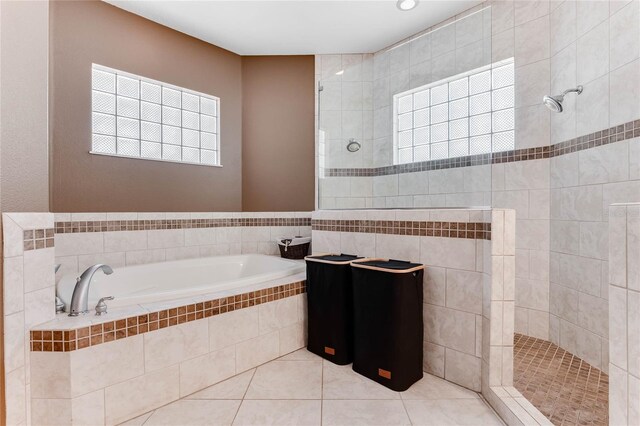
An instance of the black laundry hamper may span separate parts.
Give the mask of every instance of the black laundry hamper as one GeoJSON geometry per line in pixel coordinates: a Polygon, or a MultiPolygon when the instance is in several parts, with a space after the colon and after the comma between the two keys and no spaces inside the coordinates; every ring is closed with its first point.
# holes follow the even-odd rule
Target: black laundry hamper
{"type": "Polygon", "coordinates": [[[423,283],[424,265],[404,261],[380,259],[368,259],[352,263],[354,304],[354,353],[353,370],[395,391],[404,391],[423,377],[423,283]]]}
{"type": "Polygon", "coordinates": [[[308,339],[307,350],[339,365],[345,365],[351,363],[353,359],[353,311],[352,272],[350,262],[361,258],[353,255],[339,254],[324,254],[326,255],[309,256],[305,258],[307,266],[307,280],[306,285],[308,309],[308,339]]]}

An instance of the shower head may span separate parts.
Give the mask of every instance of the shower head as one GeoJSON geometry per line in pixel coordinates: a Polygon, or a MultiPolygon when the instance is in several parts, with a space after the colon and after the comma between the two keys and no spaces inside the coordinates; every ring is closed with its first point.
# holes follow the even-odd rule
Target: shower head
{"type": "Polygon", "coordinates": [[[350,138],[346,148],[347,148],[348,151],[353,153],[359,151],[361,147],[361,144],[354,138],[350,138]]]}
{"type": "Polygon", "coordinates": [[[546,95],[542,98],[545,105],[549,109],[554,112],[559,113],[563,111],[563,107],[562,103],[566,94],[574,92],[578,94],[581,94],[583,90],[583,86],[579,85],[576,88],[565,90],[562,94],[554,96],[546,95]]]}
{"type": "Polygon", "coordinates": [[[559,96],[556,97],[552,96],[546,95],[543,97],[543,101],[547,108],[554,112],[558,113],[563,111],[562,100],[563,102],[563,97],[559,96]]]}

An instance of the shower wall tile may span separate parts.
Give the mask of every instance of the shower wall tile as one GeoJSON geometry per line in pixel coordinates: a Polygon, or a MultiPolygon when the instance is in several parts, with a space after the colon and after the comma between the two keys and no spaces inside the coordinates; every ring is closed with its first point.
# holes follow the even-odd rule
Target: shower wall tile
{"type": "Polygon", "coordinates": [[[514,24],[517,26],[527,22],[549,14],[550,7],[549,0],[544,0],[540,1],[529,1],[515,2],[514,15],[514,24]]]}
{"type": "Polygon", "coordinates": [[[521,66],[539,61],[549,57],[549,15],[545,15],[539,18],[522,24],[515,27],[515,58],[517,66],[521,66]]]}
{"type": "Polygon", "coordinates": [[[550,145],[550,130],[551,112],[545,108],[541,108],[539,104],[529,106],[516,108],[515,113],[516,125],[516,138],[518,148],[529,148],[546,146],[550,145]]]}
{"type": "Polygon", "coordinates": [[[577,18],[576,16],[577,0],[567,0],[560,3],[558,7],[553,10],[550,14],[550,28],[554,30],[550,32],[550,38],[551,54],[553,55],[559,52],[571,43],[576,40],[577,30],[576,22],[577,18]]]}
{"type": "Polygon", "coordinates": [[[628,119],[633,120],[640,116],[640,102],[637,101],[640,97],[640,67],[640,59],[637,59],[632,62],[624,65],[617,69],[612,71],[610,75],[610,102],[612,107],[610,110],[610,121],[611,125],[618,125],[623,123],[628,119]]]}
{"type": "Polygon", "coordinates": [[[640,21],[640,5],[638,1],[630,1],[612,15],[610,19],[610,35],[611,39],[610,48],[610,69],[613,70],[618,68],[623,65],[633,61],[640,57],[640,29],[637,23],[640,21]]]}
{"type": "MultiPolygon", "coordinates": [[[[551,192],[550,322],[551,336],[564,348],[587,360],[597,367],[608,370],[608,362],[609,326],[608,316],[610,295],[607,289],[609,268],[612,277],[619,276],[620,265],[610,268],[609,239],[607,229],[609,204],[640,200],[640,195],[632,152],[633,140],[619,142],[550,159],[550,180],[551,192]]],[[[611,65],[618,45],[614,40],[621,37],[614,28],[624,24],[608,18],[608,2],[592,2],[587,8],[584,2],[577,2],[576,13],[577,33],[573,40],[566,38],[567,47],[555,53],[551,60],[551,84],[553,94],[581,83],[585,87],[582,95],[565,98],[565,113],[551,115],[551,139],[555,141],[608,127],[614,119],[620,120],[629,116],[640,117],[640,111],[626,99],[628,87],[634,92],[635,79],[628,75],[617,80],[614,72],[624,73],[624,64],[611,65]]],[[[552,16],[561,13],[561,7],[574,7],[567,1],[552,12],[552,16]]],[[[563,29],[559,29],[563,36],[570,34],[563,29]]],[[[634,63],[632,58],[626,64],[634,63]]]]}
{"type": "Polygon", "coordinates": [[[492,52],[491,61],[496,62],[513,57],[514,53],[515,46],[514,29],[512,28],[499,33],[493,35],[491,39],[491,46],[492,52]]]}
{"type": "Polygon", "coordinates": [[[620,159],[628,155],[629,145],[625,140],[617,143],[586,150],[579,152],[579,185],[587,185],[623,181],[629,180],[629,161],[620,162],[620,159]]]}
{"type": "Polygon", "coordinates": [[[603,76],[609,72],[609,21],[606,20],[579,38],[577,42],[577,78],[583,85],[592,81],[599,77],[603,76]]]}
{"type": "Polygon", "coordinates": [[[577,36],[580,37],[582,36],[602,22],[609,18],[609,1],[605,0],[596,0],[588,2],[578,2],[577,9],[577,36]]]}
{"type": "Polygon", "coordinates": [[[584,87],[583,93],[577,99],[577,134],[587,134],[609,127],[609,114],[610,110],[609,93],[609,75],[605,75],[583,85],[584,87]]]}
{"type": "MultiPolygon", "coordinates": [[[[511,168],[509,163],[492,165],[491,179],[493,191],[489,196],[493,206],[515,208],[517,215],[517,280],[515,293],[543,289],[546,281],[549,315],[534,302],[525,307],[528,302],[519,296],[515,307],[518,328],[524,333],[551,340],[592,362],[606,371],[608,367],[607,336],[608,315],[601,310],[609,301],[608,272],[610,264],[606,232],[609,204],[617,202],[640,201],[637,142],[633,139],[540,161],[547,164],[536,171],[511,168]],[[590,323],[584,316],[591,303],[601,313],[590,323]]],[[[505,1],[492,2],[492,60],[498,60],[515,55],[519,106],[516,118],[516,147],[542,146],[566,140],[640,118],[637,70],[640,53],[638,1],[586,2],[567,0],[544,5],[505,1]],[[542,95],[557,94],[578,84],[585,85],[584,93],[565,97],[563,114],[549,113],[541,104],[542,95]],[[541,38],[535,29],[546,28],[541,38]]],[[[464,174],[461,187],[452,174],[440,179],[439,172],[427,178],[436,193],[414,194],[414,189],[428,182],[401,177],[398,194],[364,199],[364,206],[422,205],[443,206],[482,199],[483,194],[469,190],[464,174]],[[408,196],[413,196],[413,204],[405,204],[408,196]]],[[[436,58],[429,66],[430,79],[435,79],[452,72],[457,66],[454,48],[432,44],[420,46],[436,58]]],[[[389,165],[392,158],[391,140],[379,137],[372,154],[373,166],[389,165]]],[[[388,51],[374,55],[378,68],[375,84],[387,91],[390,83],[388,51]]],[[[435,355],[430,367],[444,374],[445,349],[433,344],[429,351],[435,355]]],[[[442,293],[434,292],[433,305],[446,306],[442,293]]],[[[378,106],[387,106],[392,98],[386,91],[384,98],[379,94],[378,106]]],[[[410,48],[409,62],[414,69],[416,53],[410,48]]],[[[410,78],[410,85],[427,76],[426,67],[419,78],[410,78]]],[[[544,300],[544,291],[540,290],[538,301],[544,300]]]]}
{"type": "Polygon", "coordinates": [[[515,5],[515,1],[505,0],[499,0],[492,3],[492,7],[491,26],[492,34],[496,34],[514,27],[515,17],[514,11],[515,5]]]}
{"type": "Polygon", "coordinates": [[[541,105],[542,101],[542,97],[550,92],[550,63],[548,58],[544,58],[539,61],[521,65],[516,61],[515,79],[516,77],[515,90],[515,103],[517,108],[525,106],[537,105],[541,105]]]}

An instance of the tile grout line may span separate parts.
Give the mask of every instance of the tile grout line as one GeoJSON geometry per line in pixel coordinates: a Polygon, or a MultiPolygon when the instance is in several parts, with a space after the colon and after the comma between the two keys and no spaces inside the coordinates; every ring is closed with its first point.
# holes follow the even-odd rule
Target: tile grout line
{"type": "MultiPolygon", "coordinates": [[[[231,423],[232,426],[236,420],[238,414],[244,402],[247,393],[255,376],[258,367],[255,367],[252,374],[246,389],[245,390],[238,406],[234,415],[234,417],[231,423]]],[[[228,380],[232,378],[238,376],[236,375],[225,380],[228,380]]],[[[218,382],[221,383],[223,382],[218,382]]]]}

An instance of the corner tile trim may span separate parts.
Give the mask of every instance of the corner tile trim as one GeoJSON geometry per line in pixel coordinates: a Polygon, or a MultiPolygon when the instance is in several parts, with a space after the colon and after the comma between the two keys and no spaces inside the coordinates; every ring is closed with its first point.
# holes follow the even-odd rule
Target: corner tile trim
{"type": "Polygon", "coordinates": [[[634,138],[640,137],[640,119],[555,144],[546,146],[467,156],[379,167],[369,168],[326,168],[324,172],[326,177],[365,177],[380,176],[427,171],[483,165],[551,158],[634,138]]]}
{"type": "Polygon", "coordinates": [[[54,228],[48,228],[46,229],[41,229],[23,230],[23,247],[24,251],[36,250],[41,249],[54,247],[54,228]]]}
{"type": "Polygon", "coordinates": [[[306,280],[292,283],[207,301],[177,307],[126,318],[115,320],[80,328],[68,330],[31,330],[30,334],[31,346],[31,352],[69,352],[169,327],[184,323],[198,320],[298,295],[306,292],[306,280]]]}
{"type": "Polygon", "coordinates": [[[315,219],[311,221],[312,225],[312,230],[320,231],[343,232],[370,233],[415,236],[423,236],[453,238],[461,238],[491,240],[491,224],[480,222],[451,222],[429,221],[385,221],[363,220],[317,220],[315,219]]]}
{"type": "Polygon", "coordinates": [[[286,226],[310,226],[311,222],[311,218],[226,218],[222,219],[186,219],[164,220],[126,220],[104,221],[77,221],[55,222],[55,234],[74,233],[126,231],[150,230],[188,229],[205,228],[232,227],[286,226]]]}

